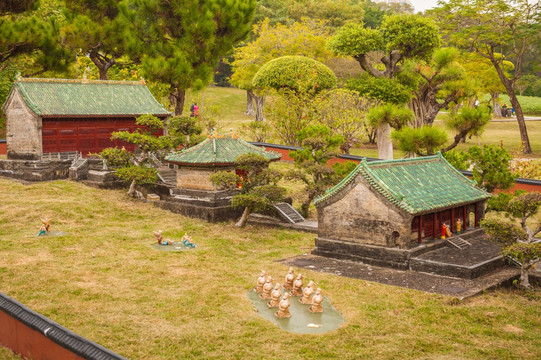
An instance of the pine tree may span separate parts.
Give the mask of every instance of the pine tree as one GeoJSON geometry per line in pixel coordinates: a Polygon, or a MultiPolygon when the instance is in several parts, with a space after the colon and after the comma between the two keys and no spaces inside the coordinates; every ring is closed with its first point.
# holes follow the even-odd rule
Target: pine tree
{"type": "Polygon", "coordinates": [[[213,71],[219,60],[230,52],[235,44],[246,37],[250,33],[253,14],[256,4],[256,0],[213,0],[205,1],[183,0],[173,2],[164,0],[124,0],[121,5],[122,13],[127,21],[129,28],[128,47],[133,57],[141,55],[143,73],[151,80],[162,82],[170,86],[170,99],[175,107],[175,115],[182,115],[186,89],[191,88],[198,89],[208,84],[212,77],[213,71]]]}

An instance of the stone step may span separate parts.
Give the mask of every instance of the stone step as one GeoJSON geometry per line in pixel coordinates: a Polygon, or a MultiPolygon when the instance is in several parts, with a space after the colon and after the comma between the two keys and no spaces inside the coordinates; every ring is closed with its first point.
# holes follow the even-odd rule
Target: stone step
{"type": "Polygon", "coordinates": [[[288,222],[293,223],[297,223],[302,222],[305,220],[290,204],[281,202],[283,203],[278,203],[274,205],[275,208],[278,212],[281,217],[288,222]]]}
{"type": "Polygon", "coordinates": [[[463,249],[469,246],[471,246],[471,243],[467,241],[462,238],[457,236],[454,236],[446,239],[447,243],[459,249],[463,249]]]}

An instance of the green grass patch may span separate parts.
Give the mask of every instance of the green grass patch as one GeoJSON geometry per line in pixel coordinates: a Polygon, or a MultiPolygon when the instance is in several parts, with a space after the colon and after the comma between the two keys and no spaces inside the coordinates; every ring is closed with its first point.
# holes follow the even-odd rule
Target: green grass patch
{"type": "Polygon", "coordinates": [[[314,246],[314,234],[252,226],[237,230],[232,223],[210,224],[178,215],[129,198],[121,191],[93,189],[72,181],[57,181],[25,185],[0,178],[0,219],[0,290],[8,295],[75,332],[128,358],[150,360],[195,358],[206,359],[281,358],[346,359],[437,358],[536,359],[541,357],[541,297],[539,292],[521,292],[502,289],[464,301],[442,296],[306,270],[301,270],[306,280],[314,280],[346,320],[338,330],[322,335],[301,335],[287,333],[258,316],[246,294],[263,268],[280,280],[287,272],[288,267],[275,261],[304,253],[314,246]],[[164,229],[164,237],[179,239],[186,231],[199,246],[196,250],[177,253],[161,252],[151,248],[154,241],[152,230],[164,229]],[[68,232],[64,237],[35,237],[40,224],[39,217],[52,217],[52,230],[68,232]]]}

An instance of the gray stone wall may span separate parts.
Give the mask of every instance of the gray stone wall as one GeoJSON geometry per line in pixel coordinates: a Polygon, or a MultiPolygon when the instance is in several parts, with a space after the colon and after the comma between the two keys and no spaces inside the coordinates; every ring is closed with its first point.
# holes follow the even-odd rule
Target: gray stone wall
{"type": "Polygon", "coordinates": [[[400,212],[383,199],[380,195],[375,193],[363,182],[361,177],[357,177],[356,183],[346,195],[335,201],[318,207],[318,237],[361,244],[389,247],[397,246],[404,248],[409,246],[411,231],[411,221],[412,217],[405,213],[400,212]]]}
{"type": "Polygon", "coordinates": [[[26,105],[16,88],[12,93],[5,106],[6,122],[7,155],[9,159],[25,159],[29,160],[38,159],[42,152],[42,132],[41,134],[42,124],[41,118],[37,115],[26,105]]]}
{"type": "Polygon", "coordinates": [[[71,160],[24,160],[0,159],[0,176],[10,177],[27,181],[43,181],[60,179],[64,179],[68,177],[69,168],[71,164],[71,160]]]}

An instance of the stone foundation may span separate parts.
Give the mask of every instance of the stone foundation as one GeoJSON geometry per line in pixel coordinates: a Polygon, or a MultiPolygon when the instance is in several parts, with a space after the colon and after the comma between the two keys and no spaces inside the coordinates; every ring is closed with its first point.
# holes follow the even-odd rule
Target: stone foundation
{"type": "Polygon", "coordinates": [[[28,181],[42,181],[64,179],[68,177],[69,168],[71,164],[72,160],[51,159],[53,160],[24,160],[0,159],[0,176],[3,176],[28,181]]]}
{"type": "MultiPolygon", "coordinates": [[[[231,206],[231,198],[239,191],[210,191],[198,190],[176,189],[171,189],[171,196],[166,196],[164,200],[153,203],[157,206],[188,217],[196,218],[211,222],[218,222],[238,219],[242,213],[242,209],[236,210],[231,206]]],[[[158,194],[163,193],[160,189],[152,189],[150,192],[158,194]]]]}
{"type": "Polygon", "coordinates": [[[473,279],[489,273],[504,266],[504,260],[499,254],[499,248],[482,237],[484,233],[482,229],[476,228],[464,233],[460,236],[473,244],[462,249],[458,249],[449,244],[445,240],[439,239],[431,240],[410,249],[391,248],[329,239],[319,237],[315,239],[316,247],[311,254],[339,259],[356,261],[377,266],[393,268],[401,270],[410,270],[465,279],[473,279]]]}

